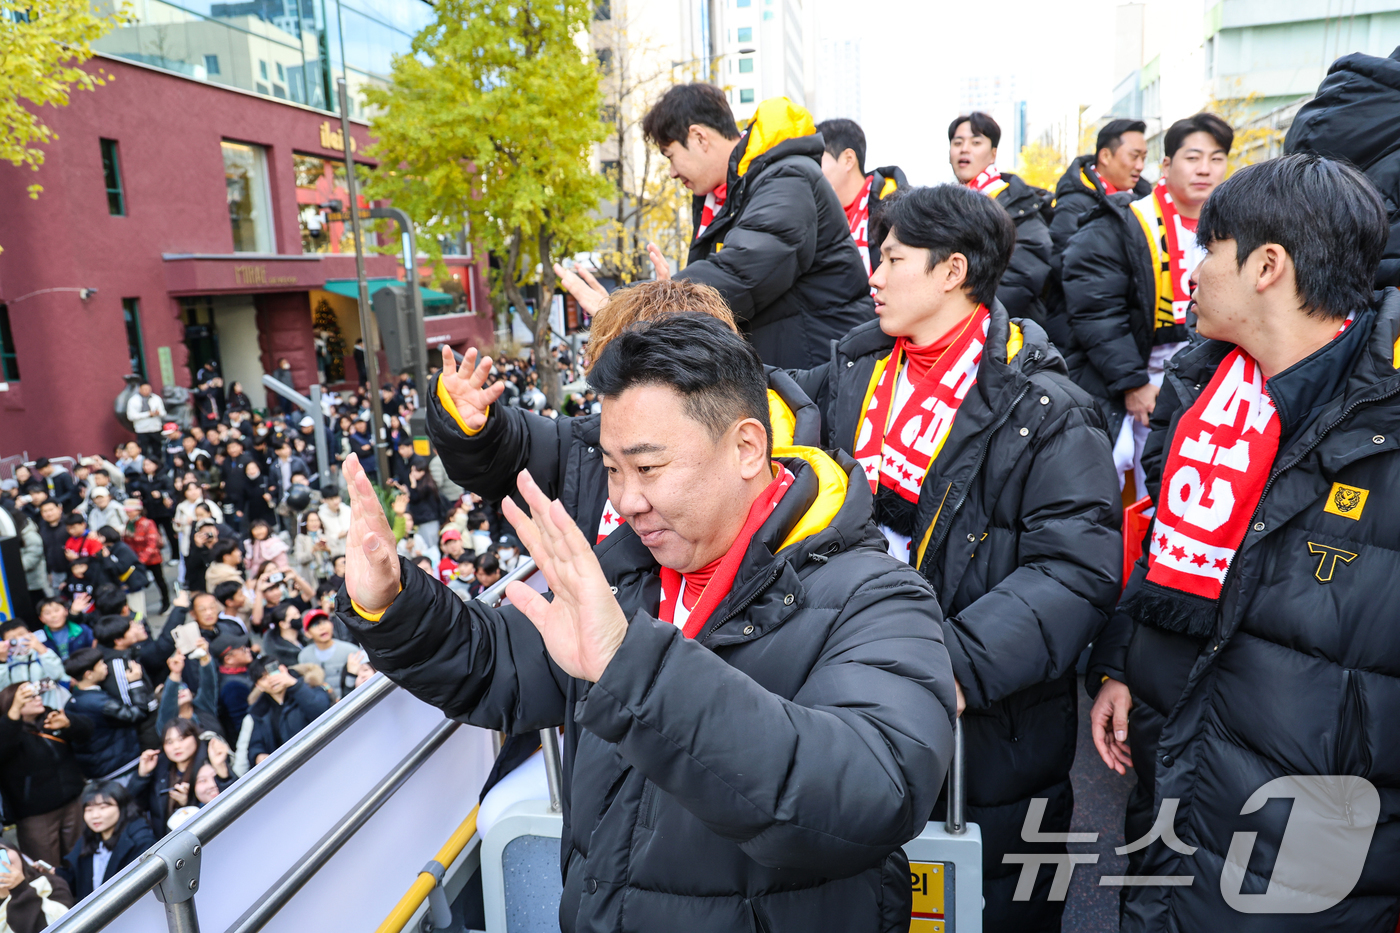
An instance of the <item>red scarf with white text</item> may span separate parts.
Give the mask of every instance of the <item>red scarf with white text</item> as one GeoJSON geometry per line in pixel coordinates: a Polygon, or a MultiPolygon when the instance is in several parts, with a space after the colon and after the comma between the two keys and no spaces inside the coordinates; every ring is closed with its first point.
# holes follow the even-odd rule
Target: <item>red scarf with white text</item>
{"type": "Polygon", "coordinates": [[[752,504],[743,528],[723,556],[695,573],[685,575],[666,567],[661,568],[662,595],[659,610],[659,619],[675,625],[677,603],[681,604],[683,613],[688,608],[682,628],[684,637],[693,639],[700,633],[714,610],[730,592],[752,538],[767,519],[796,478],[785,466],[774,464],[779,473],[752,504]],[[682,594],[682,579],[686,585],[682,594]]]}
{"type": "Polygon", "coordinates": [[[869,201],[874,175],[866,176],[863,186],[855,199],[844,208],[851,234],[866,268],[867,278],[872,272],[868,248],[869,201]]]}
{"type": "MultiPolygon", "coordinates": [[[[1226,573],[1246,533],[1267,482],[1280,442],[1281,424],[1258,363],[1238,346],[1223,359],[1205,390],[1179,420],[1166,461],[1148,555],[1147,582],[1212,601],[1218,600],[1226,573]]],[[[1354,314],[1345,320],[1333,340],[1353,322],[1354,314]]]]}
{"type": "Polygon", "coordinates": [[[908,346],[906,339],[899,337],[889,357],[881,360],[873,371],[862,420],[853,451],[875,493],[882,484],[909,502],[917,502],[924,477],[944,444],[960,405],[976,379],[990,321],[990,312],[983,304],[963,323],[949,347],[920,379],[913,373],[903,373],[911,387],[901,405],[897,397],[908,346]]]}

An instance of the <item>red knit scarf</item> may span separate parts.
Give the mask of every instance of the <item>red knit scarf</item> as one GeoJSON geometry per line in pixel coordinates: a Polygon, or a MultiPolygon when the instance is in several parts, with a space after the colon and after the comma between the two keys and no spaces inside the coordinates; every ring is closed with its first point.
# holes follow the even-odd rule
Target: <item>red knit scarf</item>
{"type": "MultiPolygon", "coordinates": [[[[1268,479],[1279,446],[1281,426],[1258,363],[1238,346],[1223,359],[1205,390],[1180,418],[1168,454],[1149,548],[1147,582],[1213,601],[1219,599],[1226,573],[1246,533],[1268,479]]],[[[1337,332],[1337,337],[1353,322],[1350,315],[1337,332]]]]}
{"type": "Polygon", "coordinates": [[[975,191],[982,192],[994,197],[1002,191],[1007,185],[1002,179],[1002,175],[994,164],[989,166],[965,185],[975,191]]]}
{"type": "Polygon", "coordinates": [[[1102,186],[1106,195],[1110,195],[1118,193],[1120,189],[1115,186],[1097,170],[1096,166],[1090,166],[1089,171],[1099,182],[1102,186]]]}
{"type": "Polygon", "coordinates": [[[890,356],[876,364],[867,393],[865,412],[854,447],[854,458],[862,465],[874,493],[882,484],[910,502],[917,502],[923,479],[945,441],[961,403],[975,381],[990,321],[990,311],[983,305],[960,324],[950,330],[952,339],[932,364],[928,359],[934,348],[912,349],[904,338],[898,339],[890,356]],[[911,389],[901,403],[897,396],[902,366],[911,389]],[[929,367],[920,374],[920,364],[929,367]]]}
{"type": "Polygon", "coordinates": [[[713,221],[715,216],[723,206],[727,197],[727,182],[722,184],[706,195],[702,211],[701,222],[694,235],[697,240],[701,237],[713,221]]]}
{"type": "Polygon", "coordinates": [[[866,177],[863,185],[855,199],[844,208],[850,231],[866,268],[867,277],[872,271],[868,248],[869,202],[871,187],[875,176],[871,175],[866,177]]]}
{"type": "Polygon", "coordinates": [[[661,568],[662,593],[659,616],[662,621],[675,624],[677,603],[683,577],[685,584],[685,594],[681,603],[689,612],[682,629],[684,636],[693,639],[700,633],[713,611],[729,593],[753,536],[767,519],[796,477],[783,466],[775,464],[778,474],[753,503],[741,531],[724,555],[700,570],[683,576],[680,572],[665,567],[661,568]]]}

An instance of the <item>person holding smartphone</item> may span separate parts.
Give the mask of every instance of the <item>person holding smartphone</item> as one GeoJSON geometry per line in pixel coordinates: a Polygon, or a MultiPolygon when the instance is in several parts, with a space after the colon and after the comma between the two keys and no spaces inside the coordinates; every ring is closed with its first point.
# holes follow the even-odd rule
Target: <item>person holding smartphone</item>
{"type": "Polygon", "coordinates": [[[0,690],[0,790],[7,803],[7,816],[17,822],[19,847],[31,856],[55,865],[77,841],[81,828],[81,807],[78,799],[86,782],[73,748],[89,740],[93,728],[87,719],[78,715],[71,719],[62,711],[46,707],[41,692],[34,683],[18,683],[0,690]]]}
{"type": "Polygon", "coordinates": [[[8,842],[0,840],[0,915],[3,919],[0,929],[8,933],[38,933],[54,922],[73,906],[75,899],[65,879],[52,872],[51,866],[30,860],[8,842]]]}

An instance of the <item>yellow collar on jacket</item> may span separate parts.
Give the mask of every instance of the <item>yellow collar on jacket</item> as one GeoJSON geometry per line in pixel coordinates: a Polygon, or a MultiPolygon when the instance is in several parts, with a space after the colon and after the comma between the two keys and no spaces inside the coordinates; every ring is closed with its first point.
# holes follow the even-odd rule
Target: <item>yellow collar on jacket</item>
{"type": "Polygon", "coordinates": [[[780,547],[779,552],[825,529],[838,513],[846,498],[849,478],[845,470],[826,453],[816,448],[803,446],[781,447],[774,445],[773,458],[783,457],[801,459],[811,466],[818,481],[818,493],[809,509],[793,527],[780,547]]]}
{"type": "Polygon", "coordinates": [[[787,140],[812,135],[816,132],[814,120],[809,111],[784,97],[775,97],[766,100],[759,104],[749,125],[745,150],[737,168],[737,175],[744,176],[755,159],[787,140]]]}

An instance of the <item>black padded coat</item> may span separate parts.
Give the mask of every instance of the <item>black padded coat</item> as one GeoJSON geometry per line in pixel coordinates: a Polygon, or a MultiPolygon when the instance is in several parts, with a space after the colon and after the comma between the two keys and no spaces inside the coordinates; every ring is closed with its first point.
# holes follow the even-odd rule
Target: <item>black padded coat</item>
{"type": "MultiPolygon", "coordinates": [[[[1127,683],[1135,696],[1129,732],[1140,780],[1150,774],[1151,806],[1128,841],[1142,835],[1165,799],[1179,799],[1175,828],[1180,841],[1196,850],[1188,856],[1156,842],[1143,851],[1141,873],[1195,876],[1190,887],[1133,887],[1127,894],[1123,931],[1347,931],[1389,933],[1395,929],[1400,886],[1395,868],[1400,862],[1400,757],[1393,733],[1400,710],[1400,643],[1393,620],[1400,589],[1400,504],[1391,492],[1400,485],[1400,377],[1395,350],[1400,333],[1400,293],[1387,288],[1374,315],[1361,315],[1350,332],[1365,338],[1335,378],[1327,369],[1313,378],[1295,368],[1277,377],[1280,391],[1290,373],[1312,379],[1314,394],[1291,391],[1280,449],[1246,535],[1229,568],[1210,635],[1195,639],[1147,625],[1118,611],[1095,649],[1088,676],[1093,689],[1105,674],[1127,683]],[[1381,811],[1359,879],[1348,897],[1331,909],[1309,914],[1247,914],[1236,911],[1222,899],[1222,869],[1237,833],[1254,833],[1245,893],[1262,893],[1270,878],[1290,814],[1304,805],[1276,799],[1255,812],[1241,814],[1246,802],[1263,784],[1287,775],[1355,775],[1372,783],[1380,795],[1381,811]],[[1152,742],[1140,743],[1134,721],[1142,709],[1151,715],[1152,742]],[[1368,492],[1366,499],[1338,498],[1339,484],[1368,492]]],[[[1172,358],[1154,416],[1154,440],[1168,446],[1180,415],[1195,402],[1231,346],[1209,340],[1172,358]]],[[[1303,361],[1326,364],[1329,351],[1348,351],[1341,339],[1303,361]]],[[[1129,594],[1145,573],[1145,559],[1135,568],[1129,594]]]]}
{"type": "MultiPolygon", "coordinates": [[[[968,818],[983,828],[988,930],[1057,928],[1061,904],[1046,901],[1050,874],[1043,871],[1031,904],[1011,902],[1019,866],[1002,864],[1003,853],[1065,851],[1065,846],[1026,845],[1019,837],[1031,797],[1050,799],[1042,826],[1048,831],[1066,832],[1074,804],[1069,776],[1076,748],[1077,710],[1074,674],[1077,657],[1100,630],[1119,593],[1121,570],[1121,502],[1106,436],[1093,402],[1066,378],[1061,357],[1035,323],[1018,321],[1023,346],[1009,362],[1010,319],[996,302],[977,381],[962,403],[942,451],[923,482],[913,532],[915,547],[926,541],[919,567],[935,591],[944,615],[944,639],[968,705],[963,717],[967,754],[968,818]]],[[[822,409],[828,447],[851,449],[857,434],[871,373],[895,342],[872,323],[835,344],[829,365],[794,377],[822,409]]]]}
{"type": "Polygon", "coordinates": [[[594,549],[631,623],[620,648],[597,684],[570,678],[551,661],[536,628],[515,609],[495,610],[459,597],[404,560],[404,589],[375,624],[357,616],[342,588],[339,609],[382,672],[423,700],[468,723],[518,734],[563,725],[564,743],[561,928],[566,932],[681,930],[696,933],[908,930],[911,896],[902,844],[922,830],[941,786],[951,751],[954,698],[947,653],[941,642],[938,609],[921,577],[884,553],[883,540],[872,524],[870,491],[853,460],[825,460],[824,476],[846,476],[845,493],[822,493],[810,459],[784,459],[796,480],[751,542],[733,589],[693,641],[654,616],[660,597],[659,567],[628,526],[594,549]],[[808,507],[832,515],[825,529],[773,553],[808,507]]]}
{"type": "MultiPolygon", "coordinates": [[[[676,276],[715,287],[725,298],[741,328],[766,364],[790,368],[815,366],[824,358],[829,342],[875,316],[867,277],[840,201],[820,170],[823,142],[818,134],[785,139],[753,159],[742,176],[737,172],[754,134],[749,130],[731,154],[726,202],[703,233],[692,243],[687,267],[676,276]]],[[[696,197],[693,202],[694,228],[700,230],[704,198],[696,197]]]]}

